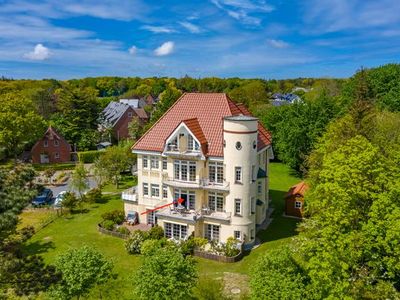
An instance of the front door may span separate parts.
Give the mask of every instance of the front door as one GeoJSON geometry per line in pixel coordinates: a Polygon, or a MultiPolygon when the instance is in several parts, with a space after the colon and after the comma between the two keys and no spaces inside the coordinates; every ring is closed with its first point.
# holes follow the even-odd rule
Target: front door
{"type": "Polygon", "coordinates": [[[40,154],[40,163],[49,163],[49,158],[48,154],[40,154]]]}

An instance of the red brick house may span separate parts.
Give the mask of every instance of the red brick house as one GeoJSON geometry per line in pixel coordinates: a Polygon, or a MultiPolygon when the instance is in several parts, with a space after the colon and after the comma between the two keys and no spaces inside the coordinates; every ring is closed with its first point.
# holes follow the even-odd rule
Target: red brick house
{"type": "Polygon", "coordinates": [[[32,162],[35,163],[58,163],[67,162],[71,161],[71,153],[72,149],[70,144],[53,128],[50,126],[45,133],[42,138],[37,141],[31,150],[32,162]]]}
{"type": "Polygon", "coordinates": [[[99,126],[99,130],[103,131],[108,128],[112,128],[114,138],[118,141],[129,137],[128,126],[131,121],[135,118],[138,118],[140,127],[147,123],[149,118],[147,114],[143,108],[137,107],[137,108],[124,102],[110,102],[107,107],[103,110],[102,115],[103,116],[99,126]]]}
{"type": "Polygon", "coordinates": [[[291,216],[301,218],[303,217],[304,209],[303,210],[304,204],[304,195],[308,188],[308,185],[303,181],[291,187],[288,192],[285,196],[285,213],[287,216],[291,216]]]}

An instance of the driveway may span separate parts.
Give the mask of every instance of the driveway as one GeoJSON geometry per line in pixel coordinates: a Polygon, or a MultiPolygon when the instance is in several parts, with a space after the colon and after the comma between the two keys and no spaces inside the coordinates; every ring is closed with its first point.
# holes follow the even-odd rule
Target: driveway
{"type": "MultiPolygon", "coordinates": [[[[55,186],[51,185],[47,186],[46,187],[52,190],[52,191],[55,198],[60,192],[65,191],[69,191],[74,192],[70,186],[70,178],[66,183],[66,184],[59,186],[55,186]]],[[[97,186],[97,184],[93,178],[94,177],[88,177],[89,189],[96,188],[97,186]]]]}

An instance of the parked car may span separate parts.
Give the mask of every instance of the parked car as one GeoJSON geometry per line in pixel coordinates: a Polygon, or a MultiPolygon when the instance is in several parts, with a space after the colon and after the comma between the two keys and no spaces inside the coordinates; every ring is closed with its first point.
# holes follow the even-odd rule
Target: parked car
{"type": "Polygon", "coordinates": [[[126,222],[130,225],[134,225],[138,223],[138,213],[135,211],[128,211],[127,217],[126,218],[126,222]]]}
{"type": "Polygon", "coordinates": [[[40,206],[50,204],[52,200],[53,196],[53,192],[49,189],[44,189],[41,194],[38,195],[33,199],[32,204],[34,206],[40,206]]]}
{"type": "Polygon", "coordinates": [[[54,202],[54,206],[57,207],[61,207],[62,203],[63,200],[67,192],[65,191],[61,191],[56,197],[54,202]]]}

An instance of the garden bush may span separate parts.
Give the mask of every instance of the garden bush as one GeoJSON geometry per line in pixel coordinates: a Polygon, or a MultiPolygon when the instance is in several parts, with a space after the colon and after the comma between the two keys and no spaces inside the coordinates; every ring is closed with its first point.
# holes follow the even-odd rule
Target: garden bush
{"type": "Polygon", "coordinates": [[[140,253],[144,255],[151,255],[155,253],[158,249],[163,247],[163,243],[162,240],[149,239],[142,242],[140,253]]]}
{"type": "Polygon", "coordinates": [[[184,241],[180,241],[179,246],[179,248],[182,254],[185,255],[189,255],[193,254],[195,249],[204,249],[205,246],[208,242],[208,240],[204,238],[194,237],[191,236],[188,240],[184,241]]]}
{"type": "Polygon", "coordinates": [[[227,241],[223,248],[224,250],[224,255],[228,257],[233,257],[239,254],[240,252],[240,248],[238,247],[239,243],[239,241],[233,237],[229,237],[227,240],[227,241]]]}
{"type": "Polygon", "coordinates": [[[135,230],[126,241],[125,243],[125,247],[128,253],[131,254],[140,254],[141,252],[141,247],[143,242],[148,239],[148,235],[147,232],[142,231],[138,230],[135,230]]]}
{"type": "Polygon", "coordinates": [[[78,158],[79,162],[84,163],[94,163],[95,159],[99,157],[103,152],[104,151],[93,150],[91,151],[86,151],[78,152],[78,158]]]}
{"type": "Polygon", "coordinates": [[[114,229],[115,223],[111,220],[104,220],[101,224],[103,228],[104,228],[108,230],[113,231],[114,229]]]}
{"type": "Polygon", "coordinates": [[[152,227],[148,232],[148,238],[151,239],[160,239],[164,237],[164,231],[162,227],[155,225],[157,226],[152,227]]]}
{"type": "Polygon", "coordinates": [[[130,233],[129,229],[123,226],[121,226],[117,228],[117,232],[118,232],[122,234],[129,235],[130,233]]]}
{"type": "Polygon", "coordinates": [[[88,191],[85,196],[86,197],[86,201],[90,203],[101,202],[102,196],[102,194],[101,189],[97,188],[95,188],[88,191]]]}
{"type": "Polygon", "coordinates": [[[114,222],[116,224],[121,224],[124,222],[125,218],[125,214],[123,210],[114,210],[102,214],[101,216],[103,220],[110,220],[114,222]]]}
{"type": "Polygon", "coordinates": [[[62,202],[62,206],[71,210],[72,211],[79,204],[79,200],[75,195],[75,194],[71,192],[67,192],[64,197],[62,202]]]}

